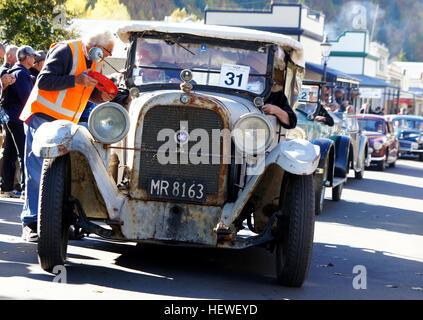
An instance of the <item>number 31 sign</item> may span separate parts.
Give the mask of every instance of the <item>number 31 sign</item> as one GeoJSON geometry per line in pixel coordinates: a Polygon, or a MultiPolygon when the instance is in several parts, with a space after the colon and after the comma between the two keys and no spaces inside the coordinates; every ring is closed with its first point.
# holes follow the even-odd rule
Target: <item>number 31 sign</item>
{"type": "Polygon", "coordinates": [[[231,88],[236,89],[246,90],[247,89],[249,73],[250,71],[250,67],[246,66],[227,64],[222,64],[220,75],[219,86],[231,88]]]}

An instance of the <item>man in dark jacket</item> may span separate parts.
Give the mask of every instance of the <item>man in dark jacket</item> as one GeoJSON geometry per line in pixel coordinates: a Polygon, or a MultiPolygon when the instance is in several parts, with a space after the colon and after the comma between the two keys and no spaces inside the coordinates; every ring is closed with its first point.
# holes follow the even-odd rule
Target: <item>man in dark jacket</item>
{"type": "Polygon", "coordinates": [[[5,197],[18,197],[21,196],[14,191],[14,179],[16,168],[16,160],[19,159],[21,170],[21,188],[23,191],[24,175],[23,176],[24,169],[23,162],[24,158],[25,136],[23,122],[18,118],[29,96],[33,86],[29,70],[33,65],[37,55],[31,47],[27,46],[22,46],[17,52],[17,56],[18,62],[7,72],[16,78],[15,83],[9,86],[6,91],[6,95],[4,104],[5,110],[9,118],[6,131],[6,135],[4,143],[3,164],[1,172],[1,189],[0,196],[5,197]]]}

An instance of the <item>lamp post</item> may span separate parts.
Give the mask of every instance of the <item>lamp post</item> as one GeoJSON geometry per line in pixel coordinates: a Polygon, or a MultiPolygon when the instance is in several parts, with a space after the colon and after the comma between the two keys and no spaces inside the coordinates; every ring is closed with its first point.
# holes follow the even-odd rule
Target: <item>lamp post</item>
{"type": "Polygon", "coordinates": [[[322,101],[324,101],[324,90],[326,86],[326,78],[327,66],[327,62],[329,58],[331,50],[332,44],[329,42],[328,41],[326,35],[324,40],[325,41],[320,44],[323,63],[323,71],[322,82],[324,82],[322,90],[322,101]]]}

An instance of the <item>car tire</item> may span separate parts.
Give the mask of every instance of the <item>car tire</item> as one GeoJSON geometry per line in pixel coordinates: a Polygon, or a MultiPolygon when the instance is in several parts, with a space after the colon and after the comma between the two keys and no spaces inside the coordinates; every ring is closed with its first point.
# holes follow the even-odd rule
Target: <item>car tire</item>
{"type": "Polygon", "coordinates": [[[419,156],[419,161],[422,161],[423,163],[423,153],[420,153],[419,156]]]}
{"type": "Polygon", "coordinates": [[[342,194],[344,183],[344,182],[340,184],[333,188],[332,189],[332,200],[335,201],[340,201],[342,194]]]}
{"type": "Polygon", "coordinates": [[[285,286],[294,287],[300,287],[304,282],[308,274],[311,260],[314,232],[315,213],[314,204],[313,175],[304,176],[290,175],[283,179],[288,179],[282,191],[284,193],[281,198],[283,206],[278,217],[278,228],[280,235],[276,243],[276,275],[278,283],[285,286]]]}
{"type": "Polygon", "coordinates": [[[67,155],[59,158],[44,160],[42,170],[40,186],[39,211],[38,222],[38,259],[42,269],[48,272],[52,272],[53,268],[58,265],[64,265],[66,258],[69,228],[69,220],[66,214],[65,202],[70,193],[70,185],[66,178],[70,163],[69,156],[67,155]]]}

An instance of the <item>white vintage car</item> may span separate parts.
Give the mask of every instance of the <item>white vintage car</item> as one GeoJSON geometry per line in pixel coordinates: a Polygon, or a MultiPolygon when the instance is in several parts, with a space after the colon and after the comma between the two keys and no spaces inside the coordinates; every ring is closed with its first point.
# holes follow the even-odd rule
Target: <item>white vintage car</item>
{"type": "Polygon", "coordinates": [[[43,124],[36,133],[33,149],[36,155],[45,158],[41,183],[38,254],[41,267],[48,271],[65,262],[69,225],[74,225],[109,240],[240,249],[259,245],[276,252],[276,278],[281,285],[301,286],[307,276],[312,252],[314,228],[314,206],[313,175],[319,163],[320,148],[303,139],[290,139],[274,115],[265,114],[260,110],[271,89],[274,69],[282,71],[285,82],[285,94],[292,105],[300,89],[304,68],[303,49],[300,43],[282,35],[245,29],[197,24],[170,24],[150,22],[130,25],[118,30],[117,35],[129,45],[125,81],[133,99],[127,109],[115,103],[105,103],[95,108],[90,116],[88,128],[62,120],[43,124]]]}

